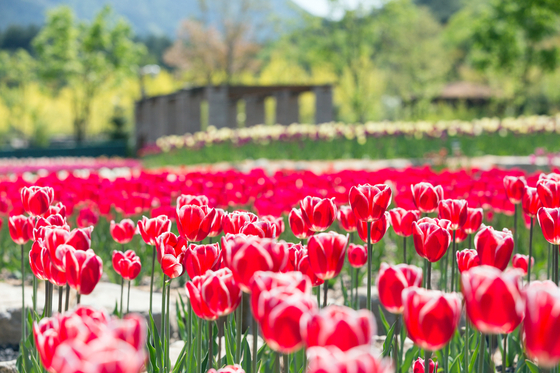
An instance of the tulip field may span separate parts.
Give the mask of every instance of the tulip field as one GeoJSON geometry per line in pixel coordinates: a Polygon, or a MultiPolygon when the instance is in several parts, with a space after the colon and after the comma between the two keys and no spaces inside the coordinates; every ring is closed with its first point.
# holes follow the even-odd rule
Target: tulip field
{"type": "Polygon", "coordinates": [[[385,373],[558,372],[560,361],[560,291],[559,285],[560,203],[560,172],[528,174],[520,170],[472,169],[434,171],[427,167],[370,171],[346,171],[317,174],[311,171],[282,170],[270,175],[260,168],[249,171],[170,171],[134,169],[127,173],[54,171],[37,174],[23,173],[0,176],[0,253],[4,272],[15,273],[20,281],[25,318],[17,363],[19,372],[88,373],[100,372],[279,373],[385,373]],[[101,282],[109,280],[120,285],[120,296],[112,312],[80,304],[101,282]],[[149,286],[148,316],[129,312],[130,287],[149,286]],[[161,292],[161,318],[154,320],[152,294],[161,292]],[[171,357],[171,343],[184,341],[177,359],[171,357]],[[25,303],[26,285],[32,285],[33,302],[25,303]],[[36,304],[39,290],[46,294],[44,304],[36,304]]]}

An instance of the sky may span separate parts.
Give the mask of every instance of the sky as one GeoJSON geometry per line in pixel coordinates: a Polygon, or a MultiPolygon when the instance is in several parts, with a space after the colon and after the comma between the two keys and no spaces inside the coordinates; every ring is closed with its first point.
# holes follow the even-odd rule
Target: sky
{"type": "MultiPolygon", "coordinates": [[[[323,17],[329,16],[330,10],[329,0],[291,0],[295,3],[302,7],[302,8],[315,15],[323,17]]],[[[367,7],[370,7],[381,2],[380,0],[344,0],[340,2],[346,7],[351,9],[356,7],[361,4],[367,7]]],[[[335,18],[339,18],[341,13],[340,10],[334,12],[334,15],[330,14],[335,18]]]]}

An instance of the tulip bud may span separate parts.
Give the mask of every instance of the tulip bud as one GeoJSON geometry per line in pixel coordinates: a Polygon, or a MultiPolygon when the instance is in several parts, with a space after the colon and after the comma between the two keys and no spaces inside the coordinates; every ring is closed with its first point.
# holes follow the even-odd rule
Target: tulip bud
{"type": "Polygon", "coordinates": [[[514,246],[513,235],[508,229],[504,228],[503,231],[497,231],[492,227],[488,226],[481,229],[476,235],[474,239],[474,245],[477,250],[481,265],[487,265],[495,267],[501,270],[505,270],[511,258],[514,246]]]}
{"type": "Polygon", "coordinates": [[[300,203],[302,217],[305,224],[311,231],[320,232],[327,230],[331,226],[335,219],[337,210],[333,199],[327,199],[329,198],[321,199],[322,198],[307,196],[300,203]]]}
{"type": "Polygon", "coordinates": [[[329,280],[339,275],[344,263],[344,256],[346,252],[346,248],[348,237],[334,232],[328,232],[315,235],[310,238],[308,242],[308,249],[310,265],[314,273],[323,280],[329,280]]]}
{"type": "Polygon", "coordinates": [[[389,186],[385,184],[378,184],[373,186],[369,184],[365,184],[352,187],[349,193],[349,201],[356,218],[361,221],[372,222],[381,218],[384,216],[387,209],[391,202],[392,192],[389,186]]]}
{"type": "Polygon", "coordinates": [[[141,270],[141,264],[140,259],[133,250],[128,250],[124,253],[120,251],[114,250],[112,256],[112,260],[113,270],[127,280],[134,280],[139,274],[141,270]]]}
{"type": "Polygon", "coordinates": [[[50,187],[45,187],[33,186],[28,188],[24,187],[21,191],[21,198],[23,205],[24,210],[31,215],[38,216],[42,215],[47,212],[54,199],[54,190],[50,187]]]}
{"type": "Polygon", "coordinates": [[[302,245],[299,243],[296,244],[292,243],[287,243],[288,255],[288,259],[286,267],[281,271],[285,273],[288,272],[297,271],[299,261],[300,261],[303,254],[307,252],[307,247],[302,245]]]}
{"type": "Polygon", "coordinates": [[[221,262],[221,251],[218,243],[214,243],[216,244],[200,245],[192,244],[188,246],[185,259],[186,271],[191,279],[195,277],[204,275],[209,270],[215,271],[219,269],[221,262]]]}
{"type": "Polygon", "coordinates": [[[521,273],[517,270],[502,272],[498,269],[488,266],[479,266],[462,273],[461,277],[462,291],[466,306],[467,315],[472,324],[481,332],[487,334],[508,334],[517,328],[523,319],[524,301],[521,291],[520,279],[521,273]]]}
{"type": "Polygon", "coordinates": [[[169,232],[164,233],[156,239],[157,258],[165,275],[166,275],[172,279],[182,276],[186,269],[185,261],[187,249],[185,248],[186,242],[184,238],[175,236],[172,232],[169,232]]]}
{"type": "Polygon", "coordinates": [[[376,334],[376,325],[374,316],[370,311],[364,310],[356,311],[350,308],[342,306],[332,305],[323,309],[316,313],[311,313],[304,316],[301,322],[301,333],[307,347],[322,346],[335,346],[342,351],[347,351],[355,347],[363,345],[371,345],[373,336],[376,334]]]}
{"type": "Polygon", "coordinates": [[[315,233],[309,229],[303,219],[302,214],[300,209],[295,209],[295,208],[290,211],[289,217],[289,224],[292,231],[296,238],[301,239],[305,239],[310,237],[315,233]]]}
{"type": "Polygon", "coordinates": [[[42,239],[38,239],[38,240],[34,242],[29,253],[29,261],[31,269],[34,275],[40,280],[48,280],[44,270],[44,265],[43,263],[45,256],[49,256],[47,248],[44,245],[42,239]]]}
{"type": "Polygon", "coordinates": [[[215,209],[211,208],[206,205],[202,206],[186,205],[177,209],[177,225],[180,235],[184,237],[191,242],[198,242],[204,240],[210,232],[216,213],[215,209]]]}
{"type": "Polygon", "coordinates": [[[370,346],[359,346],[344,352],[334,346],[329,346],[325,347],[312,347],[307,350],[308,366],[306,373],[322,373],[326,372],[333,373],[347,373],[351,372],[362,373],[393,373],[394,369],[389,359],[379,359],[379,352],[370,346]]]}
{"type": "Polygon", "coordinates": [[[379,294],[379,299],[382,305],[390,312],[396,314],[403,314],[404,308],[402,294],[403,290],[409,287],[415,286],[419,287],[422,283],[423,275],[421,269],[413,265],[402,264],[391,266],[386,263],[382,263],[377,280],[377,286],[379,294]]]}
{"type": "Polygon", "coordinates": [[[444,199],[439,202],[438,209],[438,218],[443,219],[449,220],[451,223],[449,229],[453,230],[457,230],[463,226],[466,222],[468,216],[467,213],[467,201],[465,200],[444,199]]]}
{"type": "Polygon", "coordinates": [[[430,290],[414,287],[409,287],[404,290],[402,295],[403,297],[404,311],[403,318],[409,337],[418,347],[431,351],[436,351],[442,348],[451,340],[460,321],[462,304],[459,295],[455,293],[451,293],[447,294],[439,291],[430,290]]]}
{"type": "Polygon", "coordinates": [[[147,245],[156,245],[156,239],[162,234],[171,230],[171,225],[172,223],[167,216],[162,216],[164,215],[149,219],[143,215],[142,220],[138,221],[138,229],[143,239],[147,245]]]}
{"type": "Polygon", "coordinates": [[[352,210],[351,206],[342,206],[338,209],[337,218],[338,222],[343,229],[348,232],[353,232],[357,230],[357,219],[352,210]]]}
{"type": "Polygon", "coordinates": [[[239,234],[244,225],[248,224],[248,223],[257,221],[258,217],[254,214],[249,212],[239,211],[234,211],[234,212],[223,215],[222,226],[225,234],[239,234]]]}
{"type": "Polygon", "coordinates": [[[536,188],[532,188],[527,186],[524,191],[524,194],[522,198],[522,208],[525,214],[531,217],[536,217],[537,214],[542,205],[539,195],[536,188]]]}
{"type": "Polygon", "coordinates": [[[211,227],[209,232],[208,237],[216,237],[220,234],[222,233],[223,229],[222,225],[223,217],[224,217],[226,213],[223,209],[215,208],[216,213],[214,218],[211,224],[211,227]]]}
{"type": "Polygon", "coordinates": [[[431,184],[426,182],[422,182],[411,186],[411,189],[415,205],[421,212],[426,213],[430,213],[436,210],[440,201],[444,199],[444,195],[443,188],[439,185],[435,187],[431,184]]]}
{"type": "Polygon", "coordinates": [[[94,253],[90,248],[88,251],[72,250],[65,251],[65,267],[69,286],[74,289],[80,294],[87,295],[91,293],[101,278],[103,270],[103,264],[101,258],[94,253]]]}
{"type": "Polygon", "coordinates": [[[503,180],[504,187],[506,191],[506,194],[512,204],[519,204],[521,201],[524,193],[524,189],[527,183],[523,176],[518,177],[512,176],[505,176],[503,180]]]}
{"type": "Polygon", "coordinates": [[[120,222],[116,224],[114,220],[111,220],[110,225],[110,233],[113,239],[118,243],[123,244],[127,244],[132,240],[135,233],[136,229],[134,222],[130,219],[124,219],[120,222]]]}
{"type": "Polygon", "coordinates": [[[275,217],[271,215],[266,215],[261,217],[261,220],[267,222],[273,223],[276,227],[275,236],[270,238],[278,238],[285,230],[285,226],[284,221],[282,216],[276,217],[275,217]]]}
{"type": "Polygon", "coordinates": [[[256,222],[248,223],[241,229],[240,233],[247,235],[256,236],[262,238],[275,238],[278,236],[276,232],[277,227],[275,223],[270,222],[266,221],[258,221],[256,222]]]}
{"type": "MultiPolygon", "coordinates": [[[[29,241],[33,236],[34,219],[31,217],[27,217],[23,215],[18,215],[9,217],[8,222],[8,226],[10,235],[13,241],[18,245],[22,245],[29,241]]],[[[0,225],[1,228],[1,222],[0,225]]]]}
{"type": "Polygon", "coordinates": [[[416,221],[420,218],[420,211],[416,210],[406,210],[402,208],[395,208],[389,211],[390,219],[391,224],[396,234],[403,237],[407,237],[412,235],[412,223],[416,221]]]}
{"type": "Polygon", "coordinates": [[[560,208],[549,208],[543,207],[538,210],[537,218],[543,234],[546,240],[554,245],[560,245],[560,208]]]}
{"type": "Polygon", "coordinates": [[[450,224],[449,220],[439,219],[424,218],[413,223],[413,238],[415,249],[419,255],[433,263],[439,261],[445,254],[451,242],[451,236],[448,230],[450,224]]]}
{"type": "Polygon", "coordinates": [[[355,268],[360,268],[364,266],[367,262],[368,254],[366,245],[358,245],[351,243],[348,246],[348,260],[351,266],[355,268]]]}
{"type": "Polygon", "coordinates": [[[537,182],[536,189],[543,207],[550,208],[560,208],[560,181],[548,179],[542,179],[537,182]]]}
{"type": "MultiPolygon", "coordinates": [[[[522,271],[523,275],[527,275],[528,271],[528,267],[529,255],[515,254],[512,259],[512,265],[513,267],[522,271]]],[[[534,267],[534,259],[535,258],[531,257],[531,267],[534,267]]]]}
{"type": "Polygon", "coordinates": [[[456,252],[456,256],[458,267],[460,273],[467,271],[471,268],[476,267],[480,265],[480,260],[477,251],[472,249],[467,249],[456,252]]]}
{"type": "Polygon", "coordinates": [[[214,272],[209,270],[203,277],[201,288],[201,293],[202,299],[206,304],[211,312],[219,317],[227,315],[233,312],[239,305],[242,299],[242,293],[240,289],[234,281],[232,273],[229,268],[223,268],[214,272]]]}
{"type": "Polygon", "coordinates": [[[186,283],[187,295],[193,311],[199,318],[210,321],[215,320],[219,317],[217,314],[211,311],[208,305],[202,298],[202,286],[206,278],[203,276],[197,276],[190,281],[186,283]]]}
{"type": "MultiPolygon", "coordinates": [[[[413,367],[413,373],[425,373],[425,360],[421,358],[419,358],[414,362],[413,367]]],[[[438,368],[438,363],[433,361],[431,358],[429,361],[429,373],[436,373],[438,368]]]]}
{"type": "Polygon", "coordinates": [[[374,244],[378,243],[384,236],[388,229],[390,225],[390,220],[389,213],[385,213],[382,217],[372,222],[368,222],[364,220],[358,221],[357,226],[358,235],[362,241],[367,242],[368,239],[367,228],[368,223],[370,226],[371,243],[374,244]]]}
{"type": "Polygon", "coordinates": [[[466,234],[472,234],[476,232],[480,227],[482,223],[483,217],[483,208],[467,208],[467,218],[465,223],[462,228],[466,234]]]}

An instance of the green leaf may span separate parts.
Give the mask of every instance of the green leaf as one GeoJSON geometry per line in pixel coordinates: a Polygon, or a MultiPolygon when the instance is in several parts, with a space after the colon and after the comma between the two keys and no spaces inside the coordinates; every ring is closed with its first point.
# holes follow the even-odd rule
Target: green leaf
{"type": "Polygon", "coordinates": [[[342,276],[340,276],[340,281],[343,297],[344,305],[349,305],[348,294],[347,289],[344,284],[344,282],[342,276]]]}
{"type": "Polygon", "coordinates": [[[232,342],[233,338],[230,334],[230,328],[227,327],[227,323],[225,323],[224,326],[225,341],[226,353],[226,360],[228,365],[233,365],[234,363],[233,355],[234,351],[232,351],[232,342]]]}
{"type": "Polygon", "coordinates": [[[463,360],[463,353],[460,353],[455,359],[452,363],[450,368],[449,371],[451,373],[461,373],[460,370],[460,364],[463,360]]]}
{"type": "Polygon", "coordinates": [[[182,368],[185,362],[187,351],[188,344],[186,343],[184,343],[184,345],[179,355],[174,367],[173,372],[174,373],[178,373],[182,371],[182,368]]]}
{"type": "Polygon", "coordinates": [[[379,312],[382,323],[383,327],[384,325],[385,334],[388,334],[390,328],[389,324],[386,319],[382,309],[380,305],[377,307],[379,308],[379,312]]]}
{"type": "Polygon", "coordinates": [[[531,372],[532,373],[539,373],[539,369],[537,365],[536,364],[529,360],[525,360],[525,363],[531,372]]]}
{"type": "Polygon", "coordinates": [[[408,349],[405,355],[405,359],[404,359],[402,367],[401,372],[405,373],[408,372],[420,349],[416,346],[412,346],[412,347],[408,349]]]}
{"type": "Polygon", "coordinates": [[[383,356],[386,357],[390,355],[393,341],[393,337],[396,326],[396,321],[391,327],[383,344],[383,356]]]}
{"type": "Polygon", "coordinates": [[[246,333],[242,341],[243,353],[242,366],[245,372],[248,373],[252,373],[252,364],[251,353],[249,345],[246,338],[246,333]]]}
{"type": "MultiPolygon", "coordinates": [[[[476,364],[477,358],[479,351],[480,345],[480,341],[477,344],[475,349],[471,357],[471,359],[469,365],[469,373],[471,373],[472,372],[474,367],[476,364]]],[[[479,338],[480,339],[480,335],[479,338]]],[[[474,337],[473,339],[475,339],[474,337]]]]}

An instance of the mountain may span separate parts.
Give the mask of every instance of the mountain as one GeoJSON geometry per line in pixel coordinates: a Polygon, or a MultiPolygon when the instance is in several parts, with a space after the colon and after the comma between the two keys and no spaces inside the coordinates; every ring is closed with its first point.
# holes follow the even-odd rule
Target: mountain
{"type": "MultiPolygon", "coordinates": [[[[11,25],[20,25],[25,26],[34,24],[39,25],[43,24],[47,10],[60,5],[69,5],[73,10],[79,19],[92,19],[97,12],[105,5],[110,5],[116,13],[129,21],[137,35],[144,36],[150,34],[158,34],[174,37],[179,23],[182,19],[201,16],[199,0],[0,0],[0,31],[11,25]]],[[[267,7],[266,13],[275,20],[286,21],[290,23],[297,22],[303,10],[290,0],[261,0],[267,7]]],[[[273,31],[271,27],[259,32],[269,34],[273,31]]],[[[208,18],[211,20],[214,16],[210,13],[208,18]]]]}

